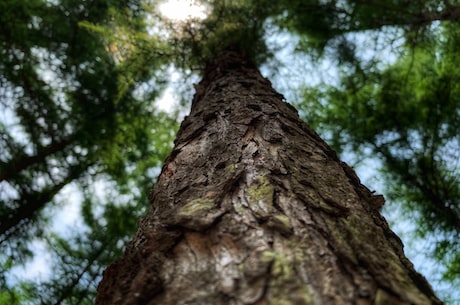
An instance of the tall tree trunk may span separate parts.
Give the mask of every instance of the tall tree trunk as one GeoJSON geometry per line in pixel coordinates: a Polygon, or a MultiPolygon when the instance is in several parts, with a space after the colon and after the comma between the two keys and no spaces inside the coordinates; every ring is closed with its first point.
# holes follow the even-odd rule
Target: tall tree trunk
{"type": "Polygon", "coordinates": [[[237,51],[225,51],[208,65],[193,101],[191,113],[182,124],[175,143],[175,147],[168,159],[151,194],[151,208],[122,258],[107,268],[99,287],[96,304],[188,304],[357,304],[441,304],[424,278],[418,274],[404,255],[401,241],[390,229],[378,210],[383,203],[383,197],[374,195],[362,185],[352,169],[338,159],[334,151],[300,120],[295,109],[288,105],[251,63],[237,51]]]}

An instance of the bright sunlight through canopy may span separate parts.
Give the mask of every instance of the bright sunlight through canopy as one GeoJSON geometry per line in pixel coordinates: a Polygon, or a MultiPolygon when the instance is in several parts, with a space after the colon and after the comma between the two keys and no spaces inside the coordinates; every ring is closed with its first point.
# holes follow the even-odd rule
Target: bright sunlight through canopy
{"type": "Polygon", "coordinates": [[[173,20],[182,21],[193,18],[204,19],[206,16],[206,10],[205,6],[196,0],[165,0],[159,7],[161,14],[168,18],[173,20]]]}

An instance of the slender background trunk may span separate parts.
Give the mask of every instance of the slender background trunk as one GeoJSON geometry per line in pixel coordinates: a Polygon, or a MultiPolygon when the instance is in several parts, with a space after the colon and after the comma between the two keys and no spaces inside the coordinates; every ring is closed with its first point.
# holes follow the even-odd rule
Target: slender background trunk
{"type": "Polygon", "coordinates": [[[191,113],[182,123],[173,151],[164,166],[157,183],[150,196],[152,206],[147,217],[141,221],[138,232],[126,250],[124,256],[108,268],[98,289],[96,304],[304,304],[441,304],[424,278],[417,273],[404,255],[400,240],[389,228],[378,210],[384,201],[382,196],[376,196],[360,183],[353,170],[339,160],[334,152],[298,118],[296,110],[283,101],[283,97],[272,89],[271,85],[240,52],[226,51],[208,65],[193,101],[191,113]]]}

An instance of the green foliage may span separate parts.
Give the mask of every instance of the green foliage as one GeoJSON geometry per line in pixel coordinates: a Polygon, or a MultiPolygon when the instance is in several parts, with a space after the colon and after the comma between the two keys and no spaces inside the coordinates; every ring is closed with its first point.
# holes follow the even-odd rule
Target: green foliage
{"type": "MultiPolygon", "coordinates": [[[[0,128],[0,263],[2,270],[0,285],[0,304],[40,303],[46,304],[63,302],[69,304],[92,303],[97,281],[104,267],[119,254],[124,243],[134,232],[137,220],[147,205],[146,193],[154,181],[152,169],[159,167],[170,149],[177,125],[175,119],[155,109],[154,102],[164,86],[164,67],[168,65],[167,48],[153,35],[148,35],[144,12],[140,1],[82,1],[9,0],[0,2],[0,109],[2,114],[0,128]],[[14,275],[35,256],[31,241],[46,241],[55,266],[53,276],[27,284],[14,275]],[[80,189],[85,200],[82,204],[83,222],[68,239],[56,234],[57,212],[82,195],[74,194],[75,199],[63,197],[71,189],[80,189]],[[105,198],[98,198],[96,185],[110,185],[105,198]]],[[[64,224],[60,230],[69,231],[70,224],[64,224]]]]}
{"type": "Polygon", "coordinates": [[[32,296],[28,294],[27,290],[31,288],[31,286],[29,286],[23,283],[20,286],[6,290],[0,291],[0,303],[2,304],[15,305],[21,305],[31,301],[33,298],[32,296]]]}
{"type": "Polygon", "coordinates": [[[112,203],[92,202],[88,199],[83,205],[85,222],[88,226],[89,233],[83,236],[76,231],[72,236],[64,238],[54,235],[48,239],[49,248],[54,249],[54,260],[56,265],[51,276],[47,281],[35,283],[28,291],[29,295],[33,296],[34,304],[40,299],[40,304],[54,304],[63,301],[69,304],[92,304],[95,297],[96,288],[105,267],[121,255],[123,245],[134,233],[138,219],[145,210],[141,200],[136,204],[124,204],[120,205],[112,203]],[[103,214],[95,216],[93,206],[104,206],[103,214]]]}
{"type": "Polygon", "coordinates": [[[402,32],[406,38],[407,43],[412,45],[419,44],[433,37],[428,29],[434,20],[456,20],[455,14],[450,14],[453,6],[446,1],[442,2],[429,0],[421,1],[398,0],[394,1],[371,1],[349,0],[345,1],[333,0],[324,1],[318,0],[296,0],[292,1],[277,1],[277,8],[273,9],[276,14],[275,18],[279,24],[301,35],[301,47],[322,53],[327,46],[331,46],[337,51],[336,55],[348,57],[355,43],[348,33],[354,33],[374,31],[388,33],[393,28],[399,28],[398,35],[402,32]]]}
{"type": "Polygon", "coordinates": [[[387,196],[391,201],[401,204],[408,216],[417,219],[418,234],[423,237],[437,237],[433,255],[444,261],[447,267],[445,277],[451,279],[458,278],[460,221],[460,186],[459,182],[460,170],[460,139],[458,131],[460,130],[460,69],[460,59],[456,51],[460,36],[457,25],[453,23],[445,23],[433,29],[439,36],[432,43],[414,47],[401,56],[394,64],[388,65],[382,70],[370,69],[343,70],[340,86],[335,87],[327,86],[305,90],[306,101],[319,100],[323,103],[305,106],[311,108],[309,122],[328,134],[330,142],[337,150],[360,152],[360,158],[379,158],[383,163],[383,169],[386,179],[387,196]]]}
{"type": "Polygon", "coordinates": [[[271,12],[272,4],[265,7],[266,1],[262,0],[252,1],[240,1],[236,0],[230,1],[213,0],[206,2],[210,10],[207,18],[203,20],[190,20],[187,22],[178,24],[173,22],[163,21],[173,32],[170,42],[179,52],[180,56],[176,62],[178,66],[197,70],[202,68],[206,62],[210,60],[221,51],[227,48],[232,48],[245,51],[247,56],[255,63],[260,64],[264,62],[271,55],[263,39],[267,25],[265,22],[271,12]]]}

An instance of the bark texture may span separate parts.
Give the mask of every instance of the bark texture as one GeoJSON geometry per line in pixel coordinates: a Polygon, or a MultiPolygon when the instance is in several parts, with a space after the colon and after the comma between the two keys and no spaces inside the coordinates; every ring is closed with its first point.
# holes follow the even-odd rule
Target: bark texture
{"type": "Polygon", "coordinates": [[[270,83],[238,52],[226,51],[207,66],[202,82],[197,87],[190,114],[181,125],[173,151],[167,160],[151,195],[151,210],[141,222],[137,234],[127,248],[123,257],[107,268],[98,290],[97,305],[210,304],[353,304],[357,305],[410,304],[441,304],[424,278],[416,272],[404,254],[402,242],[389,228],[379,209],[384,201],[382,196],[375,196],[362,185],[352,169],[338,159],[336,155],[299,117],[295,109],[283,101],[282,96],[273,90],[270,83]]]}

